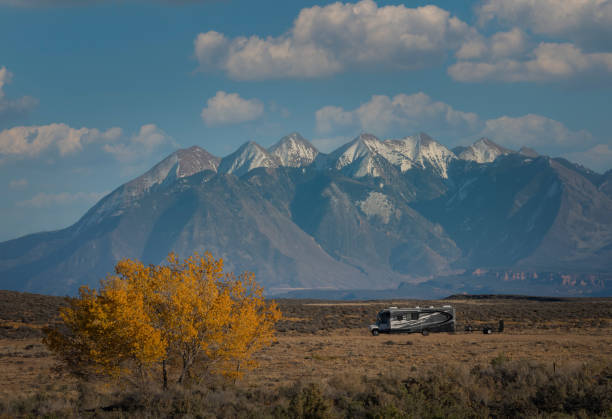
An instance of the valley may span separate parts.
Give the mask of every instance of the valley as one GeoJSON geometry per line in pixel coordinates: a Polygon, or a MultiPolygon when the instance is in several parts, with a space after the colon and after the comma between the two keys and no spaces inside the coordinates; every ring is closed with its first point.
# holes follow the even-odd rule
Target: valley
{"type": "MultiPolygon", "coordinates": [[[[276,399],[284,394],[292,394],[290,389],[314,383],[327,395],[341,390],[351,392],[368,392],[373,382],[389,380],[424,379],[437,371],[451,376],[462,373],[466,377],[478,368],[486,370],[492,366],[523,369],[528,365],[544,374],[576,374],[587,366],[595,371],[612,367],[612,300],[608,298],[551,298],[495,296],[472,297],[454,296],[447,300],[401,300],[338,302],[323,300],[277,300],[284,316],[277,326],[277,341],[256,355],[259,368],[247,374],[243,380],[224,389],[226,396],[212,392],[209,397],[227,397],[228,393],[244,396],[252,392],[258,403],[285,403],[276,399]],[[457,309],[458,333],[381,335],[372,337],[366,327],[373,321],[378,310],[391,304],[401,306],[452,304],[457,309]],[[505,332],[489,335],[462,332],[467,323],[477,327],[484,325],[496,326],[499,319],[505,319],[505,332]]],[[[47,411],[79,408],[94,409],[117,402],[116,386],[99,382],[79,384],[72,378],[54,373],[55,360],[41,343],[41,328],[53,320],[55,311],[63,302],[62,298],[2,292],[0,308],[0,368],[3,381],[8,384],[0,390],[0,403],[8,413],[20,403],[27,409],[35,408],[38,399],[47,411]]],[[[216,405],[220,406],[229,401],[217,400],[216,405]]]]}

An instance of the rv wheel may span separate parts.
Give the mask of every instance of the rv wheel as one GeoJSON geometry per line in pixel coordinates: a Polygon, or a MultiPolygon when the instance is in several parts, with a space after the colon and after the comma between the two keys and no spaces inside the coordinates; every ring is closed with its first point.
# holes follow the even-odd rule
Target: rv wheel
{"type": "Polygon", "coordinates": [[[422,330],[422,332],[421,332],[423,336],[428,336],[429,332],[428,330],[422,330]]]}
{"type": "Polygon", "coordinates": [[[377,336],[379,335],[379,331],[376,329],[372,330],[371,332],[373,336],[377,336]]]}

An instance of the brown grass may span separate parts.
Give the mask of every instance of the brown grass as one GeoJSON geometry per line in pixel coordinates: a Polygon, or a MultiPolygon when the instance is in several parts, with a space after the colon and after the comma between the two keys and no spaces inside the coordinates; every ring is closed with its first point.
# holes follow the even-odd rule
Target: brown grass
{"type": "MultiPolygon", "coordinates": [[[[470,371],[474,368],[489,368],[497,363],[515,363],[529,381],[529,368],[520,365],[535,365],[541,375],[564,371],[569,374],[587,365],[612,370],[612,299],[571,299],[560,301],[502,300],[482,300],[362,302],[343,303],[291,300],[278,300],[284,318],[278,325],[277,342],[256,355],[261,366],[230,390],[216,390],[214,395],[189,392],[191,403],[207,403],[220,407],[235,397],[244,397],[242,408],[255,399],[259,410],[275,405],[285,413],[303,411],[314,397],[322,397],[319,408],[350,412],[351,398],[370,392],[376,380],[394,381],[396,377],[438,377],[426,375],[441,371],[459,371],[454,379],[469,381],[485,399],[494,397],[479,380],[487,379],[470,371]],[[367,329],[379,309],[391,305],[404,306],[427,305],[451,304],[456,308],[460,331],[465,324],[496,326],[499,319],[505,319],[505,333],[486,335],[478,333],[387,335],[371,336],[367,329]],[[304,389],[303,383],[316,383],[321,389],[304,389]],[[287,400],[293,400],[293,412],[287,400]]],[[[67,376],[59,376],[51,370],[57,363],[41,342],[40,328],[57,320],[57,309],[64,303],[62,298],[22,295],[7,296],[0,291],[0,383],[0,415],[39,414],[81,415],[88,410],[110,405],[126,395],[116,395],[110,383],[96,383],[86,386],[67,376]]],[[[165,396],[155,402],[158,409],[174,409],[175,396],[165,396]]],[[[546,388],[542,387],[538,396],[546,400],[546,388]]],[[[612,374],[604,384],[612,390],[612,374]]],[[[366,401],[360,401],[363,410],[367,407],[366,401]]]]}

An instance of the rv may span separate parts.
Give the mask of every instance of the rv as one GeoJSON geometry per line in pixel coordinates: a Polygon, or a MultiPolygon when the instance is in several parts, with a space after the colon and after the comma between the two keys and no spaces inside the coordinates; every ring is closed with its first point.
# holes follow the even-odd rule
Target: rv
{"type": "Polygon", "coordinates": [[[431,306],[427,308],[416,307],[414,308],[403,308],[391,307],[382,310],[378,313],[376,324],[369,326],[372,335],[376,336],[380,333],[421,333],[426,336],[429,332],[455,332],[455,309],[449,305],[439,307],[435,307],[431,306]]]}

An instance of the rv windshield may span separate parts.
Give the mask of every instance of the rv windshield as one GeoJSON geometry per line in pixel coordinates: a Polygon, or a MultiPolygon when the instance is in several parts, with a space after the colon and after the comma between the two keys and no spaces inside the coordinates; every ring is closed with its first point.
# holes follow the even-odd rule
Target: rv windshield
{"type": "Polygon", "coordinates": [[[377,323],[380,324],[388,324],[389,322],[390,317],[390,313],[388,312],[379,312],[377,316],[377,323]]]}

